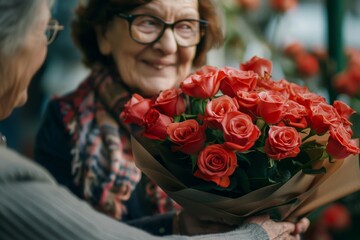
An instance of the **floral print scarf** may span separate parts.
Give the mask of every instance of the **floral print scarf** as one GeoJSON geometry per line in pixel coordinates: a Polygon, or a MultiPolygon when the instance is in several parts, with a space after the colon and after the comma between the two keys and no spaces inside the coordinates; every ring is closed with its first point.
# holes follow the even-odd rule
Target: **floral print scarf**
{"type": "MultiPolygon", "coordinates": [[[[131,96],[130,92],[119,78],[118,73],[114,69],[95,68],[87,79],[79,86],[75,92],[65,97],[60,105],[65,125],[72,138],[72,172],[74,183],[82,189],[84,198],[99,210],[117,219],[121,219],[126,210],[123,202],[128,200],[141,178],[141,172],[135,165],[133,158],[130,141],[130,132],[134,131],[131,127],[122,123],[119,117],[124,105],[131,96]]],[[[147,191],[149,204],[156,204],[154,213],[163,213],[174,209],[174,204],[158,186],[149,181],[147,188],[154,190],[147,191]]]]}

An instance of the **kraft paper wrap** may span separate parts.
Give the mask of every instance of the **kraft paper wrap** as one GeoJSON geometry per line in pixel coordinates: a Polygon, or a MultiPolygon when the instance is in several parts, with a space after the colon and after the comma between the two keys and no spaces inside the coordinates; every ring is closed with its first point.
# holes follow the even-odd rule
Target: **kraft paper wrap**
{"type": "Polygon", "coordinates": [[[167,194],[184,208],[189,209],[194,213],[209,215],[223,219],[230,223],[237,224],[241,224],[245,217],[262,213],[275,209],[280,215],[280,220],[295,221],[299,218],[306,215],[317,208],[356,191],[360,189],[360,179],[359,156],[350,156],[345,159],[338,159],[330,163],[327,159],[319,163],[327,169],[326,173],[314,175],[304,174],[300,171],[287,182],[283,184],[275,184],[257,190],[237,198],[232,198],[221,196],[190,188],[184,185],[151,155],[151,147],[148,142],[139,137],[132,136],[132,146],[136,164],[147,176],[158,184],[167,194]]]}

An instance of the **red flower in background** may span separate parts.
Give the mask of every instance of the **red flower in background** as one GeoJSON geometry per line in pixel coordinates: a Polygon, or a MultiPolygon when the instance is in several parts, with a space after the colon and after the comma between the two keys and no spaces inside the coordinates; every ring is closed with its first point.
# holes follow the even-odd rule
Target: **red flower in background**
{"type": "Polygon", "coordinates": [[[331,205],[322,213],[322,223],[323,223],[325,227],[336,230],[345,229],[351,225],[351,218],[350,213],[347,208],[343,205],[338,203],[335,203],[331,205]]]}
{"type": "Polygon", "coordinates": [[[350,59],[350,62],[348,66],[345,70],[334,77],[333,84],[334,88],[340,93],[343,93],[348,95],[351,97],[355,97],[360,96],[360,52],[359,55],[354,55],[352,59],[350,59]]]}
{"type": "Polygon", "coordinates": [[[296,66],[297,64],[297,69],[300,74],[301,75],[305,77],[310,77],[315,75],[319,73],[319,64],[317,59],[314,55],[307,53],[301,53],[303,54],[298,54],[295,58],[296,66]]]}
{"type": "Polygon", "coordinates": [[[285,47],[283,51],[285,55],[290,56],[288,57],[294,58],[298,55],[304,52],[306,52],[306,50],[303,44],[299,42],[296,41],[289,44],[285,47]]]}
{"type": "Polygon", "coordinates": [[[238,0],[236,1],[237,5],[246,10],[248,10],[252,11],[258,9],[260,5],[261,1],[259,0],[238,0]]]}
{"type": "Polygon", "coordinates": [[[285,12],[290,10],[294,8],[298,5],[298,0],[270,0],[270,6],[276,11],[281,12],[285,12]]]}

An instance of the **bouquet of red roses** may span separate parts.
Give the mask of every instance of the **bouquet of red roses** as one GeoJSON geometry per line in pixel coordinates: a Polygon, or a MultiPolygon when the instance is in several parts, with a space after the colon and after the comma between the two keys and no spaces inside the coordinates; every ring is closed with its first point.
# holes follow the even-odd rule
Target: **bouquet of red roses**
{"type": "Polygon", "coordinates": [[[272,62],[266,59],[254,57],[249,61],[240,65],[240,69],[226,67],[221,69],[206,65],[181,82],[180,87],[163,91],[155,98],[144,98],[137,94],[132,96],[121,115],[125,123],[141,126],[141,133],[134,136],[132,140],[134,157],[138,167],[161,187],[178,203],[195,211],[216,215],[235,223],[240,223],[245,216],[277,210],[280,219],[288,219],[305,214],[319,206],[360,189],[359,162],[353,159],[360,151],[352,137],[351,124],[348,119],[354,111],[344,103],[338,100],[331,105],[321,96],[311,92],[307,88],[284,80],[274,81],[271,77],[272,62]]]}

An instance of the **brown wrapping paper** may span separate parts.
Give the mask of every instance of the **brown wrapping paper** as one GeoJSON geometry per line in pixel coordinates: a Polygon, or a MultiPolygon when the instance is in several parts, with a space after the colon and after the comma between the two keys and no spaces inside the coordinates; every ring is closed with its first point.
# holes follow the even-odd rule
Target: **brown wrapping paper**
{"type": "Polygon", "coordinates": [[[149,151],[151,148],[147,141],[143,141],[141,138],[132,136],[132,146],[136,164],[147,176],[158,184],[167,194],[184,208],[191,209],[192,213],[205,214],[224,219],[229,222],[235,224],[240,224],[243,220],[246,217],[275,209],[279,212],[282,220],[294,221],[319,207],[345,196],[353,192],[360,190],[360,179],[359,156],[352,155],[345,159],[336,160],[332,163],[326,160],[320,162],[327,170],[326,174],[322,174],[312,175],[304,174],[300,171],[287,182],[283,184],[275,184],[262,188],[240,197],[236,198],[232,198],[221,196],[187,187],[183,184],[153,157],[149,151]]]}

